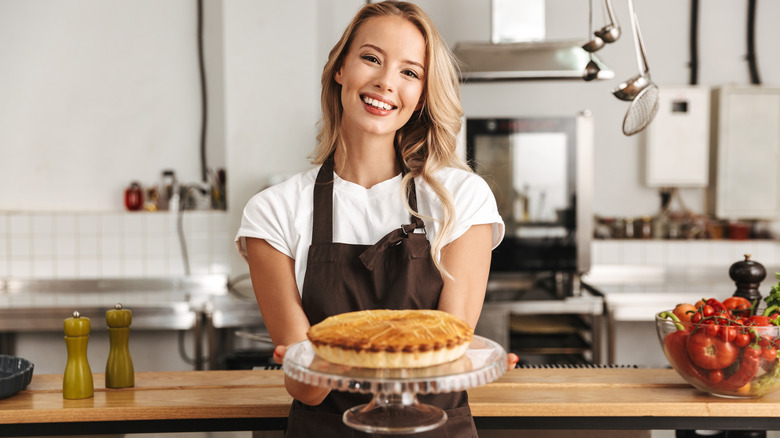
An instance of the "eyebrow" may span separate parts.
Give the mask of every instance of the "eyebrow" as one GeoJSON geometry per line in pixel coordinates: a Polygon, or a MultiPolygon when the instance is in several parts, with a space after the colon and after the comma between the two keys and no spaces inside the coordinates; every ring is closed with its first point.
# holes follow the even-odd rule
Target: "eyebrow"
{"type": "MultiPolygon", "coordinates": [[[[381,48],[372,44],[365,44],[360,47],[362,48],[369,47],[379,52],[384,55],[387,53],[381,48]]],[[[420,63],[416,61],[410,60],[404,60],[403,62],[411,64],[417,66],[423,70],[424,72],[425,70],[424,66],[420,63]]]]}

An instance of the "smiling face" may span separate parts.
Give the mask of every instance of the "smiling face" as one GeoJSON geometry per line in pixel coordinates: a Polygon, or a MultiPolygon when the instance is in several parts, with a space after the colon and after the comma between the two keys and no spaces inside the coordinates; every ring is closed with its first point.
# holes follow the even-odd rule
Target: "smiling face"
{"type": "Polygon", "coordinates": [[[422,34],[410,21],[397,17],[374,17],[363,23],[356,33],[349,50],[345,56],[341,67],[334,76],[334,80],[341,85],[341,101],[343,108],[341,128],[352,133],[359,131],[366,134],[393,137],[398,129],[402,128],[420,105],[425,79],[425,42],[422,34]]]}

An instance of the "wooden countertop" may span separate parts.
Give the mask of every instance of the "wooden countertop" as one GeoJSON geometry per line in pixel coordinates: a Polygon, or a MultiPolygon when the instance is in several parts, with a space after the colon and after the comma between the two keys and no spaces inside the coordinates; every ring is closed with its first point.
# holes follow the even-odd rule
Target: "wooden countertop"
{"type": "MultiPolygon", "coordinates": [[[[687,385],[673,370],[659,369],[587,368],[547,369],[514,369],[492,384],[469,390],[471,408],[478,425],[490,428],[546,428],[569,429],[582,428],[649,429],[692,428],[726,428],[745,427],[746,421],[754,427],[780,430],[780,392],[757,399],[732,399],[709,396],[687,385]],[[738,418],[751,420],[734,422],[738,418]]],[[[283,372],[279,370],[240,371],[138,372],[134,388],[104,389],[103,374],[94,374],[95,397],[79,400],[64,400],[62,396],[60,375],[35,375],[27,389],[12,397],[0,401],[0,436],[42,434],[55,428],[59,432],[73,430],[80,434],[97,433],[214,430],[244,430],[277,429],[283,427],[291,400],[283,386],[283,372]]]]}

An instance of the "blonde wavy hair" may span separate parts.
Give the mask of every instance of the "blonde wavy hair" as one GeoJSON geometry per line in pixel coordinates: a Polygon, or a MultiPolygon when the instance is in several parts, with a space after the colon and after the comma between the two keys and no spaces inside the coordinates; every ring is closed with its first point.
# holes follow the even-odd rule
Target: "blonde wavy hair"
{"type": "Polygon", "coordinates": [[[432,176],[443,167],[454,167],[469,170],[468,166],[456,153],[456,137],[461,128],[463,111],[461,107],[457,62],[430,19],[419,7],[411,3],[387,0],[379,3],[368,4],[361,8],[330,52],[321,79],[322,86],[321,97],[322,117],[319,125],[318,144],[311,157],[313,164],[321,164],[338,148],[346,157],[346,149],[340,130],[343,108],[341,102],[341,85],[335,81],[334,76],[341,67],[356,33],[362,24],[371,18],[389,16],[403,18],[417,27],[424,37],[426,50],[425,77],[420,108],[395,135],[395,146],[407,171],[402,181],[403,192],[408,194],[410,181],[418,176],[429,185],[440,199],[444,212],[442,218],[428,218],[412,211],[404,195],[407,210],[418,217],[440,222],[441,228],[431,245],[431,254],[438,269],[444,274],[451,277],[441,263],[438,256],[454,224],[454,204],[450,192],[432,176]]]}

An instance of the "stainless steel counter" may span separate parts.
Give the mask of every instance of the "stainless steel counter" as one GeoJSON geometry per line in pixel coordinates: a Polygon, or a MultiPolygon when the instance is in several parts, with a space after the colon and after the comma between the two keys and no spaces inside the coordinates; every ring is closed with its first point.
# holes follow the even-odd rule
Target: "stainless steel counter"
{"type": "MultiPolygon", "coordinates": [[[[592,267],[590,272],[582,277],[583,284],[593,288],[603,295],[606,310],[608,345],[608,361],[614,364],[616,327],[618,322],[652,322],[658,312],[674,308],[676,304],[685,302],[693,303],[703,298],[717,298],[722,300],[733,295],[736,289],[735,283],[729,276],[729,265],[722,268],[702,267],[670,268],[662,266],[598,265],[592,267]]],[[[765,265],[767,276],[758,289],[764,296],[776,281],[774,272],[780,272],[780,268],[765,265]]]]}
{"type": "Polygon", "coordinates": [[[36,332],[62,332],[64,320],[77,311],[82,315],[90,318],[93,330],[106,328],[105,313],[119,303],[133,312],[133,330],[161,330],[194,331],[193,346],[197,364],[204,364],[203,353],[204,312],[215,298],[227,295],[227,277],[222,275],[197,275],[184,277],[148,278],[48,279],[0,279],[0,345],[11,354],[14,348],[14,334],[36,332]]]}
{"type": "MultiPolygon", "coordinates": [[[[73,309],[78,311],[81,316],[90,318],[92,329],[106,329],[105,319],[106,311],[113,309],[115,305],[80,305],[82,306],[62,307],[53,306],[47,307],[22,307],[0,308],[0,332],[18,333],[23,332],[35,332],[62,331],[64,319],[72,315],[73,309]]],[[[198,311],[186,302],[176,302],[138,305],[128,305],[123,303],[124,307],[132,310],[133,314],[132,326],[134,330],[189,330],[195,328],[198,322],[198,311]]]]}
{"type": "MultiPolygon", "coordinates": [[[[601,265],[592,267],[590,272],[582,277],[582,282],[603,293],[608,312],[615,321],[654,321],[654,315],[660,311],[673,308],[677,304],[683,302],[695,302],[702,298],[713,298],[724,299],[733,295],[736,289],[734,281],[728,275],[728,266],[723,268],[699,267],[687,267],[683,269],[672,269],[659,266],[623,266],[601,265]]],[[[777,281],[774,276],[780,269],[766,266],[767,276],[758,289],[765,295],[771,287],[777,281]]]]}
{"type": "Polygon", "coordinates": [[[89,279],[10,279],[0,280],[0,298],[5,298],[0,304],[0,332],[62,330],[63,320],[76,311],[91,318],[93,327],[105,327],[105,312],[119,303],[133,310],[133,328],[143,330],[169,329],[174,330],[192,329],[197,324],[197,314],[212,297],[227,294],[227,278],[221,274],[170,278],[111,278],[89,279]]]}

